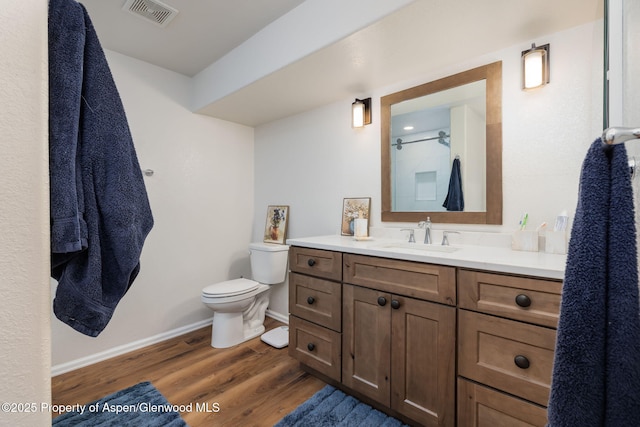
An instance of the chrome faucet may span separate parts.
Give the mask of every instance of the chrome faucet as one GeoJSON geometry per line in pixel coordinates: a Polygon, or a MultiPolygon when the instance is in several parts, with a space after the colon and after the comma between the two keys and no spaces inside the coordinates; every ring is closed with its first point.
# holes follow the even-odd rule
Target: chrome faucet
{"type": "Polygon", "coordinates": [[[441,245],[445,246],[449,246],[448,235],[452,233],[455,234],[460,234],[459,232],[455,231],[443,231],[443,237],[441,245]]]}
{"type": "Polygon", "coordinates": [[[422,221],[418,223],[419,228],[425,228],[425,233],[424,244],[430,244],[432,243],[431,234],[431,228],[432,224],[429,216],[426,221],[422,221]]]}
{"type": "Polygon", "coordinates": [[[414,229],[407,228],[405,229],[401,229],[401,231],[409,231],[409,238],[408,242],[411,243],[415,243],[415,240],[414,229]]]}

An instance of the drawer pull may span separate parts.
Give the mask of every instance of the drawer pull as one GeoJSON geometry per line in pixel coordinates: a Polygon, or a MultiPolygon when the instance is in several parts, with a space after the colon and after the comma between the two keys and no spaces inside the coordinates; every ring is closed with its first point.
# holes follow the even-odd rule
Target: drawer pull
{"type": "Polygon", "coordinates": [[[313,258],[309,258],[307,262],[307,263],[309,267],[313,267],[316,263],[316,262],[313,258]]]}
{"type": "Polygon", "coordinates": [[[379,297],[377,301],[380,306],[385,306],[387,301],[385,297],[379,297]]]}
{"type": "Polygon", "coordinates": [[[315,345],[312,343],[308,343],[307,348],[309,351],[313,351],[315,349],[315,345]]]}
{"type": "Polygon", "coordinates": [[[522,369],[528,369],[530,365],[530,363],[527,357],[521,355],[517,355],[514,359],[515,365],[522,369]]]}
{"type": "Polygon", "coordinates": [[[525,308],[530,306],[531,304],[531,300],[527,295],[523,294],[520,294],[516,296],[515,301],[518,306],[525,308]]]}
{"type": "Polygon", "coordinates": [[[394,309],[398,309],[400,306],[400,302],[398,300],[392,299],[391,303],[391,307],[394,309]]]}
{"type": "Polygon", "coordinates": [[[307,299],[307,303],[310,305],[314,303],[315,301],[315,299],[311,296],[310,295],[307,299]]]}

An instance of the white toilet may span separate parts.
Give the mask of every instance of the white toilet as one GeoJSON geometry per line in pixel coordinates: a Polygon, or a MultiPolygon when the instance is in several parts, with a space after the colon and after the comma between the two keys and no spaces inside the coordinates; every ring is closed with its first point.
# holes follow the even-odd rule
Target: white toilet
{"type": "Polygon", "coordinates": [[[202,302],[214,311],[211,346],[217,348],[227,348],[261,335],[265,331],[264,324],[265,313],[269,303],[269,295],[270,285],[277,284],[284,282],[287,270],[288,250],[288,245],[261,243],[251,243],[249,247],[250,251],[250,260],[253,280],[241,278],[213,284],[204,288],[201,295],[202,302]]]}

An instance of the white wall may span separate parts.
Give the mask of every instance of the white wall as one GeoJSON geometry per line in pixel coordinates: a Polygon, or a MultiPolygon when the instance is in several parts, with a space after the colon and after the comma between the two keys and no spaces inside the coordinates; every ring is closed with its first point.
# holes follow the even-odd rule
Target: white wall
{"type": "Polygon", "coordinates": [[[461,145],[456,144],[456,140],[452,139],[451,162],[456,155],[460,155],[462,186],[464,194],[465,211],[486,211],[486,166],[486,141],[485,122],[486,114],[480,114],[468,105],[453,109],[460,116],[457,121],[460,125],[460,131],[463,137],[461,145]]]}
{"type": "MultiPolygon", "coordinates": [[[[380,208],[380,121],[379,98],[390,93],[498,60],[503,61],[503,226],[458,225],[458,229],[480,231],[509,232],[515,228],[523,211],[529,211],[529,223],[552,222],[563,208],[573,212],[576,208],[580,167],[588,146],[602,131],[602,65],[603,39],[602,20],[534,40],[538,44],[551,43],[551,83],[538,91],[525,92],[520,89],[520,52],[529,46],[529,42],[477,58],[471,58],[464,63],[388,87],[374,90],[370,93],[359,93],[341,102],[258,127],[255,131],[255,198],[256,214],[253,237],[259,239],[264,220],[260,208],[273,203],[290,204],[289,238],[339,233],[342,198],[347,197],[372,197],[371,226],[400,227],[408,224],[381,223],[380,208]],[[373,98],[373,123],[363,129],[351,129],[349,121],[352,98],[369,96],[373,98]]],[[[287,312],[287,289],[283,286],[273,293],[271,307],[280,312],[287,312]]]]}
{"type": "Polygon", "coordinates": [[[38,403],[38,411],[14,413],[0,412],[0,425],[23,426],[50,425],[51,414],[40,410],[40,403],[50,403],[50,350],[48,306],[50,302],[48,286],[49,266],[49,232],[48,149],[47,23],[47,0],[24,2],[4,2],[0,11],[0,54],[3,59],[0,63],[0,217],[0,358],[0,401],[12,403],[38,403]]]}
{"type": "Polygon", "coordinates": [[[253,128],[191,113],[185,106],[188,93],[189,78],[108,50],[107,57],[125,108],[142,169],[153,169],[154,175],[145,179],[155,223],[143,249],[140,274],[117,308],[111,322],[97,338],[86,337],[59,321],[52,313],[52,359],[55,374],[105,357],[139,341],[212,318],[212,312],[200,302],[201,289],[209,284],[250,274],[248,247],[254,215],[253,128]]]}

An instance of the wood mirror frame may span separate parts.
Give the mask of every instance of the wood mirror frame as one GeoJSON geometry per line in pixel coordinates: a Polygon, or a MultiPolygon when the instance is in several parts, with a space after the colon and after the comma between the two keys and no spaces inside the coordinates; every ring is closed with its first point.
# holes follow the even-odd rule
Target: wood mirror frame
{"type": "Polygon", "coordinates": [[[485,224],[502,224],[502,116],[501,111],[502,89],[502,61],[489,64],[421,85],[381,97],[381,170],[382,188],[381,221],[386,222],[417,222],[426,220],[428,215],[434,223],[485,224]],[[486,212],[426,212],[412,211],[408,212],[392,211],[390,138],[391,124],[391,105],[470,83],[486,79],[486,212]]]}

